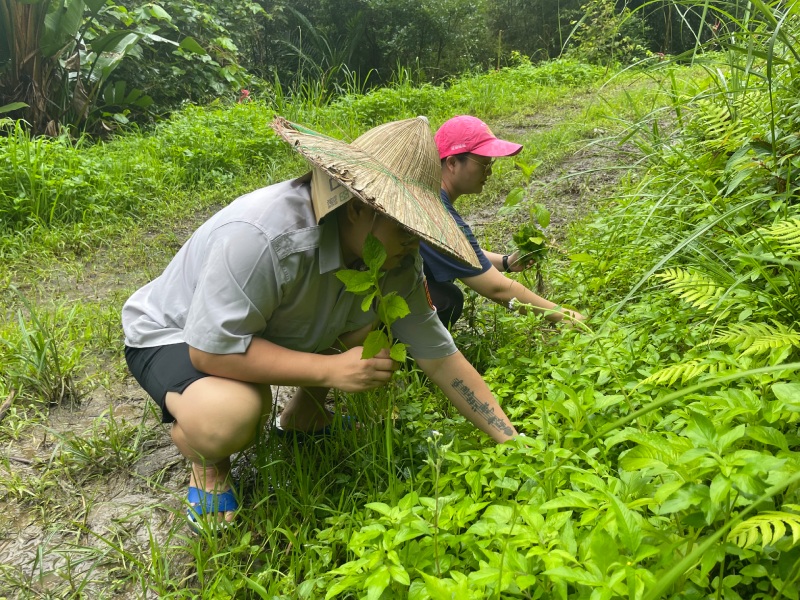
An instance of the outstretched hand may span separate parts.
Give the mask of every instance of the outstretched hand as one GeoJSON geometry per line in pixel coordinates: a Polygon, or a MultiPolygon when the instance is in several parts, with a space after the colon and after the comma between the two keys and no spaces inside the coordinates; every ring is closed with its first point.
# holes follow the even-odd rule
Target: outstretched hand
{"type": "Polygon", "coordinates": [[[361,359],[363,347],[357,346],[337,355],[331,357],[334,362],[331,386],[346,392],[359,392],[374,389],[386,384],[391,378],[394,372],[400,367],[400,363],[389,358],[389,349],[382,349],[375,357],[368,359],[361,359]]]}
{"type": "Polygon", "coordinates": [[[520,250],[516,250],[508,257],[509,272],[521,272],[533,266],[535,259],[528,257],[520,256],[520,250]]]}
{"type": "Polygon", "coordinates": [[[563,317],[561,322],[568,325],[573,328],[586,330],[586,326],[580,324],[588,318],[577,311],[566,309],[563,312],[563,317]]]}

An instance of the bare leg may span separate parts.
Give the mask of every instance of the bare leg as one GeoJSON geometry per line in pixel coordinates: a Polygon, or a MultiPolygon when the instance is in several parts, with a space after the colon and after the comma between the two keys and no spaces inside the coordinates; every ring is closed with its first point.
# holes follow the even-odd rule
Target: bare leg
{"type": "MultiPolygon", "coordinates": [[[[325,409],[325,400],[330,388],[309,387],[305,388],[298,388],[292,398],[285,406],[280,416],[280,424],[282,429],[302,431],[314,431],[319,430],[330,424],[332,420],[331,416],[325,409]]],[[[356,331],[349,332],[340,336],[337,346],[321,353],[330,354],[339,352],[343,349],[348,349],[362,344],[375,325],[370,324],[356,331]]]]}
{"type": "Polygon", "coordinates": [[[280,427],[287,430],[308,431],[318,431],[331,423],[331,416],[325,409],[325,401],[329,388],[308,387],[306,388],[298,388],[292,398],[285,406],[280,416],[280,427]]]}
{"type": "MultiPolygon", "coordinates": [[[[191,486],[207,491],[223,492],[229,489],[230,455],[245,449],[251,445],[269,416],[272,398],[269,385],[255,385],[217,377],[206,377],[193,383],[181,394],[171,392],[167,394],[166,403],[168,409],[176,419],[172,429],[172,437],[177,449],[192,462],[191,486]]],[[[233,513],[226,513],[225,520],[231,520],[233,513]]]]}

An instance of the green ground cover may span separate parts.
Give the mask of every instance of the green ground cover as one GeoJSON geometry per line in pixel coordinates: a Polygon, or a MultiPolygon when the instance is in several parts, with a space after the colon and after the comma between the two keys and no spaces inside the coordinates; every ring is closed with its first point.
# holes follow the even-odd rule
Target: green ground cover
{"type": "Polygon", "coordinates": [[[36,548],[0,565],[0,593],[12,597],[407,598],[798,598],[800,559],[798,317],[797,125],[800,115],[791,72],[720,86],[723,70],[664,66],[652,71],[607,76],[579,64],[561,62],[466,77],[444,87],[402,85],[321,105],[279,94],[245,104],[188,108],[150,132],[127,135],[103,144],[32,140],[10,123],[0,149],[15,167],[0,174],[0,213],[4,218],[0,398],[14,398],[0,425],[0,496],[8,507],[0,522],[6,540],[28,525],[42,530],[36,548]],[[203,217],[244,190],[300,173],[302,166],[266,126],[274,112],[339,137],[353,137],[376,122],[427,113],[434,127],[454,113],[474,113],[525,144],[520,163],[537,166],[531,175],[503,160],[483,195],[464,204],[488,244],[506,245],[534,202],[545,202],[554,214],[568,207],[543,273],[548,295],[590,314],[586,329],[557,328],[472,299],[457,340],[526,437],[494,447],[460,418],[412,367],[378,393],[336,396],[335,404],[367,425],[320,442],[296,444],[266,436],[235,464],[247,505],[236,527],[219,535],[189,536],[180,517],[185,469],[180,463],[142,476],[142,466],[166,436],[142,401],[134,412],[121,410],[131,389],[122,360],[118,310],[129,293],[154,276],[203,217]],[[93,517],[115,481],[160,500],[95,527],[93,517]],[[59,428],[55,420],[71,404],[72,415],[96,397],[107,397],[106,407],[82,428],[59,428]],[[525,201],[503,208],[509,189],[525,187],[525,201]]]}

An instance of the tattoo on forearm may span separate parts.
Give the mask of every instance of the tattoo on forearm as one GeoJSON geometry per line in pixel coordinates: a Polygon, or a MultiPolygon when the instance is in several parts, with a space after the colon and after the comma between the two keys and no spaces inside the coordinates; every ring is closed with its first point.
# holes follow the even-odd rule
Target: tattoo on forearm
{"type": "Polygon", "coordinates": [[[490,426],[510,436],[515,432],[504,419],[496,415],[493,409],[488,402],[482,402],[476,397],[474,392],[460,379],[454,379],[452,383],[453,389],[463,397],[472,410],[484,418],[490,426]]]}

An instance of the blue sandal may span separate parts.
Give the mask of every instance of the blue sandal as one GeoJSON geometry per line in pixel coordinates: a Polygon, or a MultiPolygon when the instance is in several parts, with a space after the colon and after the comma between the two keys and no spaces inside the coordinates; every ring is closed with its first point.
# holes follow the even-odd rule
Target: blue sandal
{"type": "MultiPolygon", "coordinates": [[[[188,489],[187,501],[189,505],[187,512],[187,517],[190,527],[196,531],[204,524],[209,522],[204,516],[238,510],[239,505],[233,488],[221,493],[213,492],[209,492],[190,486],[188,489]]],[[[230,524],[224,520],[218,523],[222,528],[230,524]]]]}

